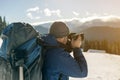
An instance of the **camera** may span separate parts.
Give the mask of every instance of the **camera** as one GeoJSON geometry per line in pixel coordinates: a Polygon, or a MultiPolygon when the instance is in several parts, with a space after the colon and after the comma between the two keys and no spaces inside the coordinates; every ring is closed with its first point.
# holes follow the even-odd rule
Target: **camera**
{"type": "Polygon", "coordinates": [[[81,37],[81,41],[85,40],[84,39],[84,34],[82,33],[77,34],[79,33],[70,33],[68,36],[68,40],[76,40],[80,35],[81,37]]]}
{"type": "Polygon", "coordinates": [[[72,52],[73,49],[71,45],[71,40],[77,40],[80,35],[81,37],[81,41],[85,40],[84,39],[84,34],[82,33],[77,34],[79,33],[71,33],[67,36],[68,38],[66,45],[66,49],[64,49],[68,52],[72,52]]]}

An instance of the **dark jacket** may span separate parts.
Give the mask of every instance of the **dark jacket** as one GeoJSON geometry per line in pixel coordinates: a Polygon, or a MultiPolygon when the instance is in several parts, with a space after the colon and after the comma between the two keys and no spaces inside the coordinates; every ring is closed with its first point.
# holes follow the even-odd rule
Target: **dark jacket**
{"type": "Polygon", "coordinates": [[[44,56],[44,60],[42,72],[43,74],[43,80],[69,80],[69,76],[74,77],[86,77],[88,72],[87,65],[86,61],[80,49],[78,48],[73,49],[74,57],[74,58],[66,51],[65,50],[63,47],[59,47],[60,44],[56,41],[55,37],[51,35],[47,35],[42,38],[45,42],[49,44],[49,45],[56,46],[56,49],[55,47],[53,48],[48,48],[45,53],[44,56]]]}

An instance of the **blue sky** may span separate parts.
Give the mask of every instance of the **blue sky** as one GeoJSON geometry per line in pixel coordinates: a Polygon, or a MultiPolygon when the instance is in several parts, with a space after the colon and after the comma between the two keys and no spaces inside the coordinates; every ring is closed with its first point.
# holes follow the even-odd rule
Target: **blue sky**
{"type": "Polygon", "coordinates": [[[118,0],[0,0],[0,16],[5,16],[7,21],[10,23],[13,22],[23,22],[34,23],[38,23],[47,21],[51,21],[63,19],[70,19],[77,18],[81,19],[90,17],[99,16],[97,17],[104,16],[120,16],[120,9],[119,11],[120,5],[120,1],[118,0]]]}

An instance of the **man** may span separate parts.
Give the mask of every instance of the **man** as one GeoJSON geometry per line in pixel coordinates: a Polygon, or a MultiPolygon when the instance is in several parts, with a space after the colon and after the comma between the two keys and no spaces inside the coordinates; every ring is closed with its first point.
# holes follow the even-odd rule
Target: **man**
{"type": "Polygon", "coordinates": [[[53,48],[48,48],[45,53],[44,56],[43,68],[42,70],[43,76],[43,80],[69,80],[69,76],[74,77],[86,77],[88,72],[87,68],[87,64],[85,59],[80,49],[81,43],[80,39],[82,38],[79,35],[78,38],[75,40],[71,40],[71,45],[73,49],[73,51],[74,59],[70,54],[70,53],[65,50],[67,41],[67,37],[69,34],[69,30],[66,24],[62,22],[55,22],[51,25],[50,29],[49,34],[41,38],[45,41],[45,42],[52,46],[57,46],[53,48]]]}

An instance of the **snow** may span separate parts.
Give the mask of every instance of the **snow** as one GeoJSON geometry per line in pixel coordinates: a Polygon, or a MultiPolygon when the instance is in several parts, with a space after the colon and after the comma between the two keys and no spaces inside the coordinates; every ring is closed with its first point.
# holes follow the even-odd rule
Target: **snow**
{"type": "Polygon", "coordinates": [[[119,55],[115,55],[103,53],[91,53],[86,52],[82,53],[84,54],[88,64],[88,76],[84,78],[74,78],[70,77],[70,80],[120,80],[120,57],[119,55]]]}
{"type": "Polygon", "coordinates": [[[0,49],[3,41],[0,37],[0,49]]]}
{"type": "Polygon", "coordinates": [[[103,50],[98,50],[94,49],[90,49],[86,52],[93,53],[105,53],[107,51],[103,50]]]}

